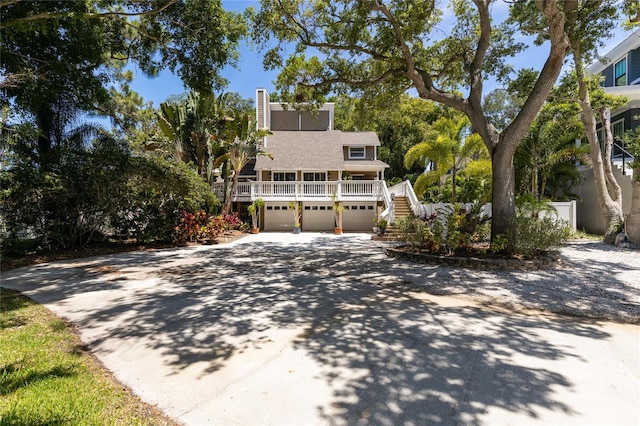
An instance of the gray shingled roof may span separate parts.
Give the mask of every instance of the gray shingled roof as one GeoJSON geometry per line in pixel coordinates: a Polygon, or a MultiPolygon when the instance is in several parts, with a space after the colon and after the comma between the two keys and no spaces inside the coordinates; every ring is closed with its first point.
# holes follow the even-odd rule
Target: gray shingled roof
{"type": "MultiPolygon", "coordinates": [[[[255,170],[343,170],[345,164],[343,150],[343,146],[379,146],[380,143],[375,132],[311,131],[274,131],[272,135],[268,135],[265,151],[273,156],[273,160],[265,156],[261,156],[257,158],[255,170]]],[[[371,163],[372,169],[379,169],[381,161],[361,161],[360,164],[371,163]]]]}

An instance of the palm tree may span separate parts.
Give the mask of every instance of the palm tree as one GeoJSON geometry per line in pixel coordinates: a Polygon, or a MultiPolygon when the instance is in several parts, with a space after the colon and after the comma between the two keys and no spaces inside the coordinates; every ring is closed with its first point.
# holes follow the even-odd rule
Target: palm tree
{"type": "Polygon", "coordinates": [[[562,133],[567,128],[560,128],[554,120],[535,122],[530,132],[517,149],[514,161],[516,168],[516,180],[522,193],[528,193],[539,199],[546,197],[556,200],[576,197],[571,191],[571,187],[580,183],[581,175],[578,169],[578,165],[587,164],[589,160],[589,149],[587,145],[576,146],[575,142],[576,138],[576,133],[562,133]]]}
{"type": "Polygon", "coordinates": [[[471,161],[487,158],[488,154],[480,136],[476,133],[471,133],[470,123],[466,116],[456,114],[452,118],[442,117],[435,121],[427,135],[426,140],[410,148],[407,152],[404,159],[406,169],[417,163],[430,165],[429,169],[419,176],[414,185],[415,192],[423,195],[428,187],[441,184],[446,178],[447,172],[451,174],[452,191],[451,202],[455,203],[457,198],[457,173],[471,161]]]}
{"type": "Polygon", "coordinates": [[[233,172],[233,176],[230,187],[227,190],[223,208],[223,213],[229,213],[231,209],[232,195],[238,183],[240,172],[249,161],[251,159],[261,155],[266,155],[273,159],[272,155],[264,151],[260,143],[261,138],[271,133],[265,129],[256,130],[256,122],[249,119],[249,116],[245,113],[237,113],[234,121],[229,123],[228,129],[225,133],[225,137],[229,138],[230,142],[225,145],[228,161],[233,172]]]}
{"type": "Polygon", "coordinates": [[[226,94],[217,97],[212,93],[202,95],[195,91],[191,91],[183,102],[177,103],[164,102],[160,106],[160,110],[157,114],[159,125],[163,133],[173,144],[172,157],[185,162],[193,162],[196,166],[198,175],[207,181],[211,182],[213,169],[223,158],[225,153],[220,142],[220,135],[229,120],[233,120],[225,114],[226,94]]]}

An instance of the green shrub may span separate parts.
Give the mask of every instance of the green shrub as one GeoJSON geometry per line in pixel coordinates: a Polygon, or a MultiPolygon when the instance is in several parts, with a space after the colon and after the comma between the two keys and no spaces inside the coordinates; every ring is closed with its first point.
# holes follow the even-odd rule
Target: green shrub
{"type": "Polygon", "coordinates": [[[514,222],[515,232],[515,239],[513,249],[515,254],[527,257],[537,257],[561,246],[571,237],[571,229],[565,221],[552,219],[547,217],[540,219],[533,219],[529,217],[517,217],[514,222]]]}
{"type": "Polygon", "coordinates": [[[482,215],[482,206],[479,204],[474,204],[469,208],[458,204],[454,204],[443,207],[437,211],[437,215],[440,221],[444,223],[446,227],[446,236],[444,242],[444,246],[450,254],[470,248],[474,242],[484,241],[487,238],[489,217],[482,215]]]}
{"type": "Polygon", "coordinates": [[[119,208],[109,217],[112,232],[122,237],[131,237],[143,242],[160,241],[172,241],[175,229],[181,218],[181,212],[196,212],[202,210],[212,215],[220,205],[207,183],[185,164],[173,162],[156,156],[137,156],[132,158],[128,176],[127,196],[121,198],[119,208]]]}
{"type": "Polygon", "coordinates": [[[396,224],[402,232],[402,239],[409,245],[431,253],[445,252],[451,254],[469,248],[474,242],[483,241],[487,238],[489,231],[489,218],[482,215],[481,205],[476,204],[469,208],[465,208],[460,205],[449,205],[438,210],[435,214],[422,218],[409,217],[397,219],[396,224]]]}

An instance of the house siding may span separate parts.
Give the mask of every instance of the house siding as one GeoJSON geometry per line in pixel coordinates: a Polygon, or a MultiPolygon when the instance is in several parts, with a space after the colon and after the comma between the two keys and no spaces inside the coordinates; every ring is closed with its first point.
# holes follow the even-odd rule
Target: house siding
{"type": "Polygon", "coordinates": [[[307,112],[271,110],[271,130],[276,131],[326,131],[330,129],[330,111],[318,111],[317,113],[311,114],[307,112]]]}
{"type": "Polygon", "coordinates": [[[299,130],[299,116],[297,111],[271,111],[271,130],[276,131],[295,131],[299,130]]]}
{"type": "Polygon", "coordinates": [[[324,131],[329,130],[330,126],[330,116],[329,111],[318,111],[317,114],[312,115],[306,112],[300,112],[301,131],[324,131]]]}
{"type": "Polygon", "coordinates": [[[613,69],[613,65],[609,65],[601,73],[605,78],[603,83],[604,87],[612,87],[614,86],[613,69]]]}

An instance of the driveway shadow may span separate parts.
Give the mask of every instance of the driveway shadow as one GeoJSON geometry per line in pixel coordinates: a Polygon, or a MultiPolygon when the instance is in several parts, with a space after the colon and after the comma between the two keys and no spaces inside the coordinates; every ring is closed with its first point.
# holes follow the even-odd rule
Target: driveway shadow
{"type": "MultiPolygon", "coordinates": [[[[111,256],[79,266],[52,266],[19,271],[9,281],[23,284],[37,300],[60,301],[94,292],[104,292],[110,303],[89,307],[80,327],[98,327],[120,318],[127,326],[109,328],[103,337],[90,343],[97,348],[106,340],[144,340],[149,349],[160,353],[166,358],[167,374],[177,374],[198,362],[202,365],[201,377],[220,371],[232,356],[269,344],[271,330],[301,328],[305,331],[294,340],[295,348],[305,351],[321,366],[315,374],[333,389],[332,404],[317,406],[317,415],[329,424],[461,424],[481,424],[486,411],[496,408],[535,419],[543,410],[579,415],[559,397],[559,388],[569,392],[575,384],[561,372],[539,366],[539,362],[582,358],[576,349],[545,337],[543,332],[599,340],[610,336],[592,323],[545,319],[537,316],[505,315],[468,306],[443,306],[421,298],[419,290],[429,276],[467,282],[463,272],[437,268],[415,271],[416,266],[386,259],[381,248],[366,242],[349,244],[325,236],[310,244],[253,243],[199,250],[158,251],[140,256],[134,253],[111,256]],[[143,275],[147,285],[138,284],[143,275]]],[[[525,292],[515,281],[510,291],[525,292]]],[[[512,280],[518,274],[502,276],[498,280],[512,280]]],[[[555,272],[564,281],[573,276],[555,272]]]]}

